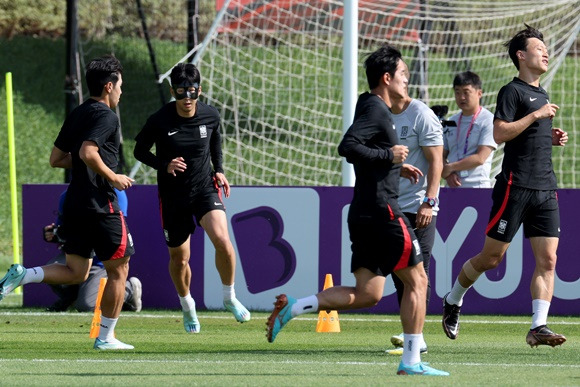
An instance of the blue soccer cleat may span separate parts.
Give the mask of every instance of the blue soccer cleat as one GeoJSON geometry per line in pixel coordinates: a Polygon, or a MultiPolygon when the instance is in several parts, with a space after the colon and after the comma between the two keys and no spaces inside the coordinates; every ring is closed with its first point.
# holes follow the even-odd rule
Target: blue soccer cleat
{"type": "Polygon", "coordinates": [[[183,321],[184,327],[186,332],[191,333],[199,333],[201,328],[196,313],[195,309],[193,309],[189,311],[183,311],[183,321]]]}
{"type": "Polygon", "coordinates": [[[223,304],[224,308],[233,314],[236,320],[241,323],[245,322],[250,321],[251,317],[250,313],[238,300],[234,298],[234,299],[228,301],[224,301],[223,304]]]}
{"type": "Polygon", "coordinates": [[[272,313],[269,317],[266,323],[267,327],[266,331],[268,331],[266,335],[268,342],[273,343],[277,335],[284,326],[291,320],[293,316],[291,314],[292,305],[296,303],[296,298],[288,297],[284,294],[280,294],[282,295],[277,296],[274,305],[274,309],[272,313]]]}
{"type": "Polygon", "coordinates": [[[20,285],[26,273],[26,269],[22,265],[18,264],[13,264],[8,270],[6,275],[0,280],[0,301],[7,295],[20,285]]]}
{"type": "Polygon", "coordinates": [[[134,346],[127,344],[124,343],[114,338],[109,341],[103,341],[98,338],[95,341],[94,346],[93,348],[97,350],[130,350],[134,349],[134,346]]]}
{"type": "Polygon", "coordinates": [[[402,361],[401,361],[398,368],[397,375],[414,375],[437,376],[449,376],[449,373],[444,371],[438,370],[428,366],[428,363],[422,362],[417,363],[411,366],[404,365],[402,361]]]}

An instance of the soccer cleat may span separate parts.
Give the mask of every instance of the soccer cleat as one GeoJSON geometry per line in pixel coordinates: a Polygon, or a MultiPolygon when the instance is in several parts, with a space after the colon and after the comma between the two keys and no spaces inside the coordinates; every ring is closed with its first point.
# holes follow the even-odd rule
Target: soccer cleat
{"type": "Polygon", "coordinates": [[[201,328],[196,313],[195,309],[188,311],[183,311],[183,321],[184,327],[186,332],[191,333],[199,333],[201,328]]]}
{"type": "Polygon", "coordinates": [[[296,303],[296,299],[291,297],[286,296],[285,294],[281,294],[276,297],[276,301],[274,304],[274,309],[272,313],[268,318],[266,323],[267,327],[266,331],[267,331],[266,335],[268,342],[273,343],[277,335],[280,331],[292,318],[291,311],[292,305],[296,303]]]}
{"type": "Polygon", "coordinates": [[[526,342],[532,347],[536,347],[539,345],[549,345],[553,347],[557,345],[562,345],[566,340],[565,336],[553,332],[545,325],[541,325],[529,331],[526,338],[526,342]]]}
{"type": "Polygon", "coordinates": [[[447,303],[446,299],[449,293],[447,293],[443,299],[443,304],[444,308],[442,322],[443,329],[446,334],[449,338],[453,340],[457,337],[459,329],[459,319],[461,307],[456,305],[447,303]]]}
{"type": "Polygon", "coordinates": [[[392,336],[390,340],[393,346],[397,347],[395,348],[403,347],[404,343],[404,333],[400,333],[402,334],[392,336]]]}
{"type": "Polygon", "coordinates": [[[132,287],[132,292],[131,299],[128,303],[131,310],[135,312],[140,312],[142,309],[142,284],[140,280],[136,277],[130,277],[129,281],[132,287]]]}
{"type": "Polygon", "coordinates": [[[411,366],[404,365],[401,360],[397,371],[397,375],[414,375],[437,376],[449,376],[449,373],[444,371],[438,370],[428,366],[426,362],[420,362],[415,364],[411,366]]]}
{"type": "MultiPolygon", "coordinates": [[[[403,347],[397,347],[397,348],[385,350],[385,353],[389,354],[387,355],[402,356],[403,354],[403,347]]],[[[420,348],[420,354],[427,354],[428,352],[427,346],[425,346],[420,348]]]]}
{"type": "Polygon", "coordinates": [[[228,301],[224,301],[223,304],[224,308],[232,313],[237,321],[241,323],[248,322],[251,318],[251,314],[238,300],[234,298],[234,299],[228,301]]]}
{"type": "Polygon", "coordinates": [[[0,301],[7,295],[20,285],[26,273],[26,269],[22,265],[18,264],[13,264],[8,270],[6,275],[0,280],[0,301]]]}
{"type": "Polygon", "coordinates": [[[115,338],[114,338],[109,341],[103,341],[98,338],[96,338],[93,348],[97,350],[129,350],[134,349],[134,346],[127,344],[124,343],[115,338]]]}

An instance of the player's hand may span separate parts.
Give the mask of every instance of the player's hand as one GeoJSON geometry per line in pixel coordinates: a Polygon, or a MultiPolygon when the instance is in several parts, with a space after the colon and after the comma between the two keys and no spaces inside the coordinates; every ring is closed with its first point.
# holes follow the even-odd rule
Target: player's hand
{"type": "Polygon", "coordinates": [[[135,181],[131,178],[123,174],[116,174],[116,176],[115,180],[111,182],[113,186],[119,190],[125,190],[131,187],[134,182],[135,181]]]}
{"type": "Polygon", "coordinates": [[[568,133],[559,128],[553,128],[552,131],[552,145],[557,146],[565,146],[568,140],[568,133]]]}
{"type": "Polygon", "coordinates": [[[539,109],[536,112],[538,116],[537,119],[549,118],[552,119],[555,115],[557,111],[560,108],[557,105],[550,103],[544,105],[539,109]]]}
{"type": "Polygon", "coordinates": [[[45,241],[48,242],[52,242],[52,241],[54,237],[54,229],[55,225],[56,224],[52,223],[43,227],[43,236],[45,241]]]}
{"type": "Polygon", "coordinates": [[[183,172],[187,169],[187,165],[183,157],[178,157],[171,160],[167,167],[167,172],[173,175],[174,176],[176,176],[176,171],[179,172],[183,172]]]}
{"type": "Polygon", "coordinates": [[[455,173],[451,173],[445,178],[448,187],[460,187],[461,185],[461,180],[459,176],[455,173]]]}
{"type": "Polygon", "coordinates": [[[395,164],[401,163],[405,161],[408,155],[409,151],[407,146],[403,145],[396,145],[391,148],[391,149],[393,153],[393,161],[391,161],[395,164]]]}
{"type": "Polygon", "coordinates": [[[426,227],[431,223],[432,219],[433,212],[432,207],[428,204],[426,203],[422,203],[418,210],[416,217],[416,224],[417,228],[424,228],[426,227]]]}
{"type": "Polygon", "coordinates": [[[418,182],[419,178],[423,176],[423,175],[422,171],[418,168],[410,164],[403,164],[401,168],[400,176],[406,178],[410,180],[412,184],[416,184],[418,182]]]}
{"type": "Polygon", "coordinates": [[[230,186],[228,181],[224,174],[216,171],[215,175],[216,183],[219,185],[217,186],[222,188],[226,198],[230,196],[230,186]]]}

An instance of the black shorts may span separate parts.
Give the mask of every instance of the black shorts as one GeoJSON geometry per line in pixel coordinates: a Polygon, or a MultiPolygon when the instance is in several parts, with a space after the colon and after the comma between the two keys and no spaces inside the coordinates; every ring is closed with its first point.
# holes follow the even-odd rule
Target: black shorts
{"type": "Polygon", "coordinates": [[[125,218],[122,212],[118,213],[103,213],[63,214],[62,221],[59,232],[65,241],[63,249],[68,254],[72,254],[87,258],[91,258],[94,254],[101,261],[112,260],[130,256],[134,254],[134,248],[132,238],[125,218]]]}
{"type": "Polygon", "coordinates": [[[502,179],[498,179],[493,189],[492,198],[493,203],[490,215],[490,220],[486,229],[486,236],[504,242],[511,242],[522,223],[524,227],[524,234],[525,238],[538,237],[560,237],[560,220],[557,194],[556,190],[533,190],[514,186],[502,179]]]}
{"type": "Polygon", "coordinates": [[[176,247],[181,246],[196,229],[196,223],[192,217],[196,217],[197,226],[204,215],[213,210],[221,210],[225,211],[225,207],[221,198],[220,191],[212,187],[202,191],[187,201],[176,200],[169,195],[163,196],[159,195],[161,218],[162,224],[167,246],[172,247],[176,247]]]}
{"type": "Polygon", "coordinates": [[[351,269],[353,273],[359,268],[363,267],[378,275],[386,276],[398,270],[416,265],[422,262],[422,256],[418,241],[406,217],[400,217],[386,223],[379,224],[353,223],[348,224],[350,234],[352,254],[351,269]]]}

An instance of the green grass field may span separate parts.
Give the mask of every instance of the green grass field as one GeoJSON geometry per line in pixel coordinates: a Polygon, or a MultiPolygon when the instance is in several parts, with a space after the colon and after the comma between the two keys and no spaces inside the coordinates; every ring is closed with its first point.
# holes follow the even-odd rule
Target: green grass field
{"type": "Polygon", "coordinates": [[[118,338],[135,346],[135,350],[120,352],[101,352],[93,350],[89,332],[92,313],[47,313],[40,309],[24,309],[3,304],[0,308],[0,386],[100,385],[149,386],[154,385],[278,386],[301,385],[337,386],[350,385],[452,385],[461,386],[494,385],[565,386],[580,385],[580,317],[551,317],[550,324],[554,330],[567,336],[568,340],[563,346],[530,348],[525,342],[525,335],[529,327],[529,317],[483,316],[463,316],[460,337],[454,341],[447,339],[440,326],[440,316],[428,316],[424,331],[430,352],[422,357],[433,366],[451,372],[451,377],[396,376],[396,370],[401,357],[384,354],[391,335],[400,333],[401,328],[398,316],[339,313],[341,333],[315,333],[317,314],[307,315],[296,318],[280,333],[274,344],[267,343],[264,330],[267,313],[255,311],[250,322],[238,325],[229,313],[202,310],[199,315],[202,326],[201,334],[185,334],[180,311],[159,311],[145,310],[140,313],[123,313],[116,330],[118,338]]]}

